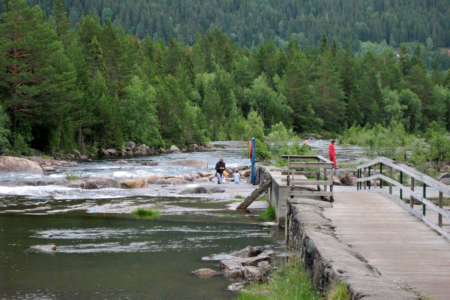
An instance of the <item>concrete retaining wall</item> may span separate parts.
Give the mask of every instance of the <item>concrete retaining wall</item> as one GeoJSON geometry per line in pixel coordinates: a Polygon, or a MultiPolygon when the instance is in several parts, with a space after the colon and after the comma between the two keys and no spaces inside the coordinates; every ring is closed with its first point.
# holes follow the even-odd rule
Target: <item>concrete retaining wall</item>
{"type": "Polygon", "coordinates": [[[358,253],[346,245],[338,241],[334,234],[334,229],[331,222],[322,215],[324,207],[331,207],[331,203],[318,200],[302,199],[295,204],[287,203],[286,232],[286,242],[290,252],[301,256],[306,268],[310,272],[314,284],[324,292],[331,288],[335,281],[347,283],[353,299],[376,300],[393,300],[420,299],[420,295],[414,293],[408,285],[402,282],[394,282],[385,278],[358,253]]]}

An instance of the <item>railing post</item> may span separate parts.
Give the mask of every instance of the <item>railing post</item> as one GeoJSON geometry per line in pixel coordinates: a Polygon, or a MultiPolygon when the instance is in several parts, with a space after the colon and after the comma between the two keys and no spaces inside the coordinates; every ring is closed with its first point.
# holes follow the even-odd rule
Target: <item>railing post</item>
{"type": "MultiPolygon", "coordinates": [[[[324,168],[324,181],[327,181],[327,170],[328,169],[324,168]]],[[[327,185],[324,185],[324,190],[325,192],[329,189],[327,189],[327,185]]]]}
{"type": "MultiPolygon", "coordinates": [[[[360,179],[361,177],[361,169],[356,170],[358,171],[357,174],[357,178],[360,179]]],[[[357,182],[357,190],[361,190],[360,189],[361,182],[357,182]]]]}
{"type": "MultiPolygon", "coordinates": [[[[443,193],[441,192],[439,192],[439,207],[442,208],[443,204],[443,193]]],[[[438,222],[439,227],[442,227],[442,214],[439,213],[438,222]]]]}
{"type": "MultiPolygon", "coordinates": [[[[368,177],[372,176],[371,175],[371,166],[369,166],[368,169],[368,177]]],[[[369,179],[368,184],[368,188],[370,191],[371,187],[371,182],[369,179]]]]}
{"type": "MultiPolygon", "coordinates": [[[[393,169],[391,166],[389,169],[389,176],[391,180],[393,176],[393,169]]],[[[392,196],[392,184],[393,183],[389,182],[389,192],[392,196]]]]}
{"type": "MultiPolygon", "coordinates": [[[[426,198],[426,185],[424,182],[423,187],[423,198],[426,198]]],[[[425,217],[426,213],[426,206],[423,202],[423,214],[425,217]]]]}
{"type": "MultiPolygon", "coordinates": [[[[403,184],[403,173],[404,172],[400,171],[400,184],[403,184]]],[[[403,199],[403,192],[401,188],[400,189],[400,199],[404,200],[403,199]]]]}
{"type": "MultiPolygon", "coordinates": [[[[415,185],[415,178],[413,177],[411,177],[411,191],[414,191],[415,185]]],[[[410,207],[413,208],[414,204],[414,198],[412,195],[410,198],[410,207]]]]}
{"type": "MultiPolygon", "coordinates": [[[[366,190],[367,186],[367,182],[365,179],[364,184],[364,190],[366,190]]],[[[364,168],[364,176],[366,179],[367,169],[367,168],[364,168]]]]}
{"type": "MultiPolygon", "coordinates": [[[[383,169],[383,165],[380,161],[380,175],[382,175],[383,169]]],[[[383,184],[382,179],[380,177],[380,187],[382,190],[383,184]]]]}

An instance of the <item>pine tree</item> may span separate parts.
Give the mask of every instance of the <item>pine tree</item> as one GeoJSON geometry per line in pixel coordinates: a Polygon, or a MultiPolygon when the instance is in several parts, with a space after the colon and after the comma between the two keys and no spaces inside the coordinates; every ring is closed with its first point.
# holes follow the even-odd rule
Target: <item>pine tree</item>
{"type": "Polygon", "coordinates": [[[56,32],[59,37],[62,37],[66,35],[68,30],[70,29],[70,26],[68,22],[66,9],[62,1],[63,0],[54,0],[53,9],[53,18],[55,19],[56,27],[56,32]]]}
{"type": "Polygon", "coordinates": [[[57,87],[52,82],[56,75],[52,67],[63,54],[61,45],[57,40],[57,36],[51,28],[49,23],[45,22],[45,15],[38,7],[28,8],[25,0],[17,0],[7,4],[8,12],[4,13],[0,25],[0,71],[0,86],[6,90],[7,94],[1,99],[5,107],[10,113],[13,126],[13,133],[16,132],[19,120],[37,115],[38,107],[44,104],[44,95],[50,93],[57,87]]]}
{"type": "Polygon", "coordinates": [[[409,74],[409,71],[411,67],[410,65],[409,52],[405,44],[402,44],[401,49],[399,52],[400,69],[401,69],[403,75],[405,76],[409,74]]]}

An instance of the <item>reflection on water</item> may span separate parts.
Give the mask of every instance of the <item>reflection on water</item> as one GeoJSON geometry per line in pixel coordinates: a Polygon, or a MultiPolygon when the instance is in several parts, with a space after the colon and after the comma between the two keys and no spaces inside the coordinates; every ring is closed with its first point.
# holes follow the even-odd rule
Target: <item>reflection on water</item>
{"type": "Polygon", "coordinates": [[[267,249],[281,247],[282,233],[277,240],[277,227],[263,223],[255,216],[242,216],[224,209],[225,203],[213,199],[136,197],[123,199],[79,200],[32,200],[21,197],[1,199],[0,218],[0,299],[117,299],[233,299],[235,294],[226,290],[229,281],[220,274],[207,279],[197,277],[189,272],[201,268],[212,268],[219,272],[216,259],[247,246],[257,246],[267,249]],[[154,218],[138,220],[132,214],[91,214],[80,208],[94,202],[99,207],[120,201],[128,201],[138,206],[152,203],[161,207],[185,207],[185,212],[173,214],[163,214],[154,218]],[[27,207],[39,211],[44,215],[28,215],[27,207]],[[36,251],[41,248],[49,249],[50,245],[56,245],[57,251],[36,251]],[[55,210],[68,212],[54,214],[55,210]]]}

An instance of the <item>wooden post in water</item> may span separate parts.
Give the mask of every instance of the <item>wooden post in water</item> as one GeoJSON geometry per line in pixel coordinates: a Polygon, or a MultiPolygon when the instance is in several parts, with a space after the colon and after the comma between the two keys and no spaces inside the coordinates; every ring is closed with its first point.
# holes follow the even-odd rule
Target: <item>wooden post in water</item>
{"type": "MultiPolygon", "coordinates": [[[[441,192],[439,192],[439,207],[442,208],[443,206],[443,193],[441,192]]],[[[438,222],[439,227],[442,227],[442,214],[439,213],[438,222]]]]}
{"type": "MultiPolygon", "coordinates": [[[[415,178],[413,177],[411,177],[411,191],[414,191],[415,185],[415,178]]],[[[410,199],[410,207],[413,208],[414,202],[414,198],[411,194],[410,199]]]]}
{"type": "MultiPolygon", "coordinates": [[[[393,176],[393,168],[391,167],[389,167],[389,176],[391,180],[393,176]]],[[[393,195],[392,194],[392,184],[393,183],[389,182],[389,194],[393,195]]]]}

